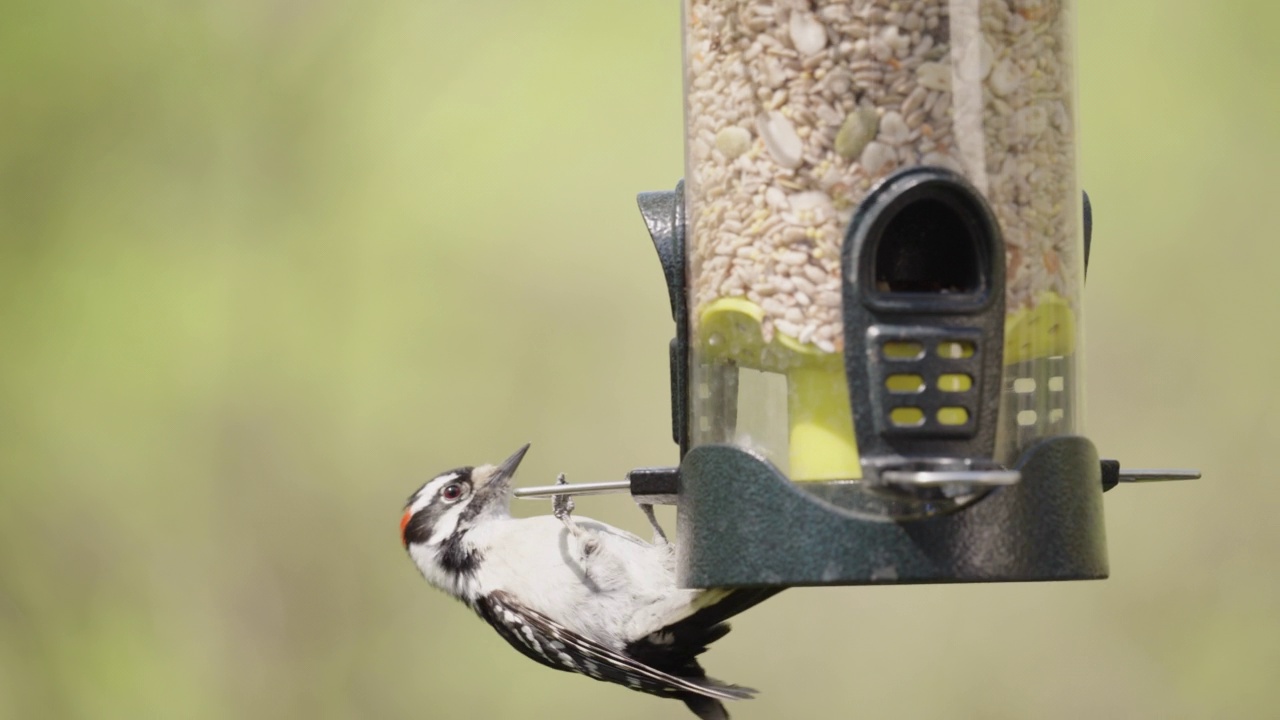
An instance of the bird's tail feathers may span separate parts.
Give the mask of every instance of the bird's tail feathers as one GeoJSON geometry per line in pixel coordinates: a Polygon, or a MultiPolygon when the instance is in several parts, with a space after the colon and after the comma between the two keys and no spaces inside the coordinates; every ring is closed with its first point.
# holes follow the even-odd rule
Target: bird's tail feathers
{"type": "Polygon", "coordinates": [[[682,679],[698,687],[698,691],[705,697],[729,700],[746,700],[751,699],[758,693],[757,689],[731,684],[714,678],[704,677],[686,677],[682,679]]]}
{"type": "Polygon", "coordinates": [[[689,709],[702,720],[729,720],[730,717],[723,703],[715,699],[699,695],[689,695],[682,699],[689,709]]]}

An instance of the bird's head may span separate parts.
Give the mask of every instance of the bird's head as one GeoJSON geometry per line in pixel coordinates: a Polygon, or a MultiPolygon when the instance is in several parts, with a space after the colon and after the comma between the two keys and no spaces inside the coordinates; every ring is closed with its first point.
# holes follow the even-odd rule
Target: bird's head
{"type": "Polygon", "coordinates": [[[500,464],[458,468],[440,474],[428,481],[409,498],[401,519],[401,540],[417,564],[426,571],[426,563],[464,563],[465,557],[448,558],[443,555],[462,551],[454,545],[466,532],[488,519],[508,516],[511,498],[511,479],[529,447],[527,443],[500,464]]]}

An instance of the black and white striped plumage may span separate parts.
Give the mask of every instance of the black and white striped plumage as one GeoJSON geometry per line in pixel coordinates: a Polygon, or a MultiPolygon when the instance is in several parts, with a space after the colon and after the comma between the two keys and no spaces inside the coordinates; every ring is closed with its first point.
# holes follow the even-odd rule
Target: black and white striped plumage
{"type": "Polygon", "coordinates": [[[673,549],[664,540],[650,544],[629,533],[586,518],[543,516],[520,519],[510,517],[511,477],[527,449],[527,444],[499,466],[466,467],[446,472],[426,483],[408,501],[401,524],[404,546],[428,582],[467,604],[522,654],[546,666],[620,684],[639,691],[682,700],[702,719],[728,718],[721,700],[749,699],[755,691],[707,678],[696,657],[730,629],[724,620],[773,594],[767,590],[688,590],[675,587],[673,549]]]}

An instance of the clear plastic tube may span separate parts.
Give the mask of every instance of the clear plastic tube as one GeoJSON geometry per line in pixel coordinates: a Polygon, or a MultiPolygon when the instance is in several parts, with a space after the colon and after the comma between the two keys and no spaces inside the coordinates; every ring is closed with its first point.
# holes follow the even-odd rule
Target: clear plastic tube
{"type": "Polygon", "coordinates": [[[852,213],[875,186],[894,173],[920,165],[957,171],[981,192],[1001,227],[1006,261],[1005,373],[996,459],[1011,463],[1023,447],[1040,437],[1080,432],[1080,300],[1083,278],[1080,193],[1076,182],[1073,13],[1068,0],[866,0],[849,2],[686,0],[684,8],[687,236],[692,343],[691,437],[694,444],[731,441],[768,457],[794,480],[833,480],[860,476],[843,368],[840,250],[852,213]],[[771,374],[780,380],[737,382],[742,368],[771,374]]]}

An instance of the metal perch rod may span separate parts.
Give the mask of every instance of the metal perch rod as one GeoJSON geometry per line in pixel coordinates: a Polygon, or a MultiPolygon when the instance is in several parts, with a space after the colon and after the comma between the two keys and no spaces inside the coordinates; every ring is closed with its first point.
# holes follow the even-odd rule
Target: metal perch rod
{"type": "Polygon", "coordinates": [[[1196,469],[1145,468],[1138,469],[1120,469],[1118,479],[1122,482],[1148,482],[1163,481],[1192,480],[1201,478],[1201,472],[1196,469]]]}
{"type": "Polygon", "coordinates": [[[627,492],[631,491],[631,480],[553,485],[516,488],[513,492],[514,497],[521,498],[536,498],[560,495],[588,495],[627,492]]]}

